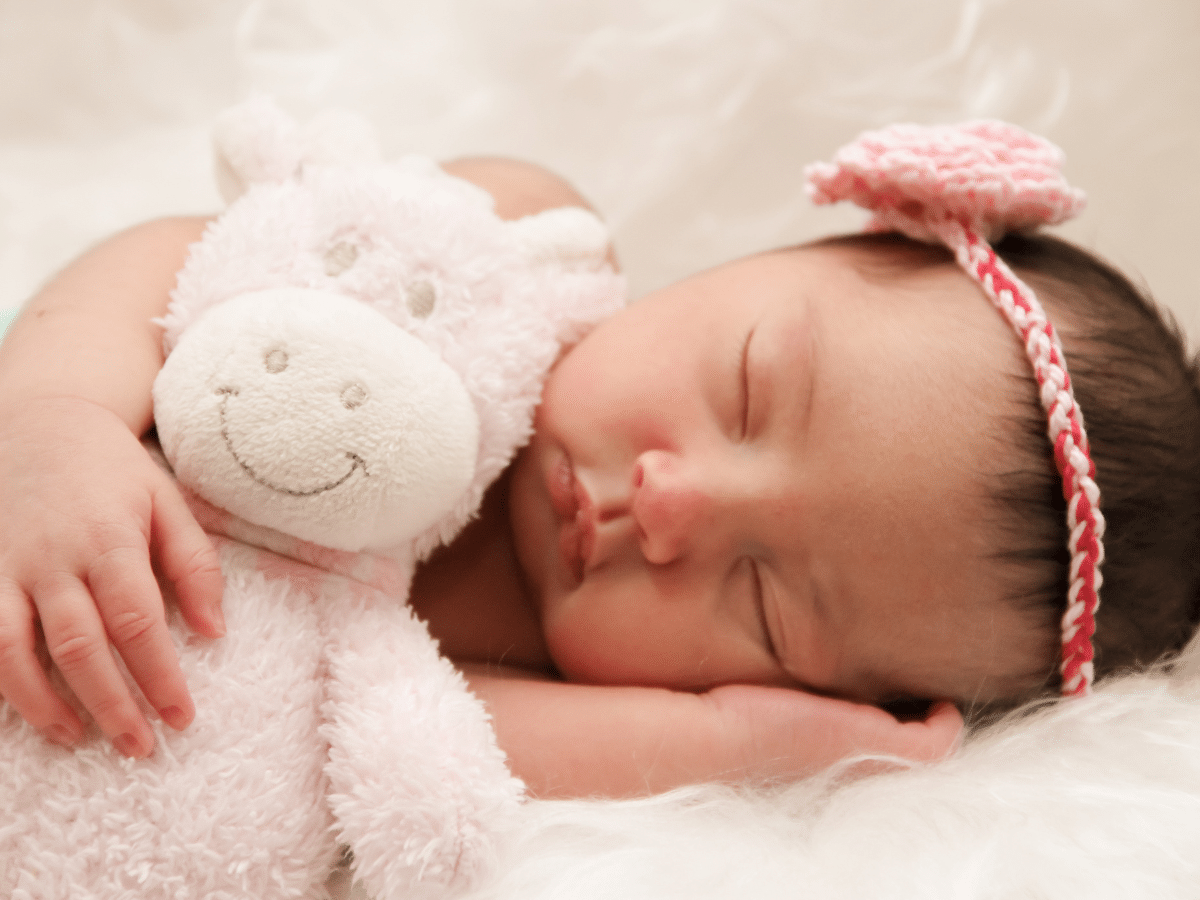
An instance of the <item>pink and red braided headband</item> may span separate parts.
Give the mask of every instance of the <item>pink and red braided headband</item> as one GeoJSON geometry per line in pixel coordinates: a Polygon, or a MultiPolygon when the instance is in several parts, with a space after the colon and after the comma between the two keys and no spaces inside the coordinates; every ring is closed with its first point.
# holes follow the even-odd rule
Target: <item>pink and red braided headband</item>
{"type": "Polygon", "coordinates": [[[1020,337],[1035,374],[1066,499],[1071,557],[1068,605],[1062,621],[1062,694],[1087,695],[1094,677],[1092,639],[1102,577],[1104,521],[1082,416],[1073,394],[1061,344],[1034,292],[999,259],[990,244],[1008,232],[1066,220],[1083,208],[1084,194],[1068,185],[1058,171],[1064,156],[1056,146],[1013,125],[996,121],[979,121],[957,126],[898,125],[865,134],[837,152],[832,163],[819,163],[807,167],[808,192],[818,205],[850,200],[874,213],[867,230],[898,231],[917,240],[943,243],[955,253],[958,263],[976,281],[1020,337]]]}

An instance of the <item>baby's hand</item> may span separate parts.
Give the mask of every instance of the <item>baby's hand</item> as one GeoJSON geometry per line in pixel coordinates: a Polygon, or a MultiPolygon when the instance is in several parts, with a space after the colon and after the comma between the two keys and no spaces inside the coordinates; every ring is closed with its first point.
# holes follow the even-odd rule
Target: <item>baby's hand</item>
{"type": "Polygon", "coordinates": [[[223,586],[217,555],[170,479],[160,470],[119,417],[93,403],[65,397],[30,401],[0,410],[0,694],[31,724],[56,743],[71,744],[82,735],[83,724],[70,705],[57,695],[39,658],[41,640],[72,691],[120,751],[133,758],[148,755],[154,746],[153,732],[132,696],[109,647],[110,641],[149,703],[169,725],[179,730],[190,723],[195,712],[165,621],[163,601],[150,559],[175,589],[183,616],[199,632],[215,638],[225,632],[220,607],[223,586]]]}
{"type": "Polygon", "coordinates": [[[889,755],[915,761],[936,761],[952,753],[959,745],[964,721],[955,706],[947,701],[933,705],[923,720],[902,721],[878,707],[817,695],[789,688],[746,685],[728,685],[712,689],[703,695],[714,707],[723,722],[722,731],[730,736],[744,772],[760,778],[788,778],[808,775],[842,759],[860,755],[889,755]]]}
{"type": "Polygon", "coordinates": [[[514,772],[538,797],[637,796],[710,780],[786,781],[812,775],[843,759],[863,754],[926,761],[938,760],[956,749],[962,729],[962,718],[951,703],[937,704],[923,721],[901,722],[883,709],[807,693],[790,688],[738,685],[721,686],[700,694],[651,687],[587,685],[529,679],[495,666],[463,666],[473,692],[487,704],[499,742],[514,772]]]}

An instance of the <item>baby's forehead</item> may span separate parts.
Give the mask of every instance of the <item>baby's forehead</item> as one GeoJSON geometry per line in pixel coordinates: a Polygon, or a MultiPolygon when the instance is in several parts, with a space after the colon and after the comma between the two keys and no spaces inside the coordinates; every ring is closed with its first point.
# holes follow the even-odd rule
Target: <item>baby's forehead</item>
{"type": "Polygon", "coordinates": [[[912,340],[911,332],[919,332],[947,343],[971,339],[981,334],[1007,340],[1019,354],[1019,346],[1005,319],[944,248],[888,235],[853,235],[780,248],[745,261],[760,268],[763,278],[777,286],[783,302],[797,305],[814,304],[828,312],[827,320],[831,328],[843,321],[865,331],[877,330],[901,340],[912,340]]]}
{"type": "Polygon", "coordinates": [[[953,254],[944,245],[914,240],[893,232],[865,232],[830,236],[783,248],[784,252],[811,253],[839,259],[855,268],[865,277],[885,279],[915,273],[925,269],[943,267],[957,267],[953,254]]]}

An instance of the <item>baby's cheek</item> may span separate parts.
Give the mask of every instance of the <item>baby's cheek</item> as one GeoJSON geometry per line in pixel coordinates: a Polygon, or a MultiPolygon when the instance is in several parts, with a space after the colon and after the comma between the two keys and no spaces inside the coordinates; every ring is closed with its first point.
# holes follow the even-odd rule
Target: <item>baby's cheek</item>
{"type": "Polygon", "coordinates": [[[564,679],[573,682],[610,685],[637,685],[685,690],[705,688],[721,679],[714,669],[728,666],[710,666],[725,656],[714,636],[699,629],[682,604],[666,604],[632,593],[623,585],[587,583],[581,588],[544,606],[543,634],[551,656],[564,679]]]}
{"type": "Polygon", "coordinates": [[[552,659],[565,679],[573,682],[611,685],[653,683],[658,654],[648,652],[645,616],[634,615],[613,597],[612,592],[586,585],[581,589],[547,601],[543,611],[543,634],[552,659]]]}
{"type": "Polygon", "coordinates": [[[609,629],[601,622],[597,622],[594,612],[583,608],[579,596],[569,595],[545,599],[542,611],[542,627],[545,643],[556,668],[566,681],[582,683],[609,684],[610,662],[605,657],[604,648],[609,645],[609,629]]]}

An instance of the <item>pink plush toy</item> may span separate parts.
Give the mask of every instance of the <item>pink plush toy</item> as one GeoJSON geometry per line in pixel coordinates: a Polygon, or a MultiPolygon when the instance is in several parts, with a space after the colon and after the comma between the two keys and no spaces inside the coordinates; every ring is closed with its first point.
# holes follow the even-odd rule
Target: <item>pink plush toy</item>
{"type": "Polygon", "coordinates": [[[348,117],[324,117],[303,129],[267,101],[255,100],[227,112],[218,129],[219,167],[225,184],[239,197],[193,248],[164,323],[168,359],[154,387],[156,421],[163,454],[222,552],[228,636],[215,642],[195,637],[170,609],[177,647],[199,714],[181,734],[156,725],[157,749],[146,761],[123,759],[97,732],[76,751],[49,745],[0,702],[0,896],[30,900],[61,898],[283,898],[316,896],[345,847],[353,853],[356,875],[377,900],[435,894],[468,881],[487,865],[494,836],[521,800],[524,786],[510,775],[484,709],[405,603],[414,566],[472,518],[487,487],[528,437],[543,378],[563,346],[621,305],[623,284],[605,261],[608,236],[595,216],[571,207],[504,223],[495,215],[489,194],[416,157],[380,163],[367,127],[348,117]]]}

